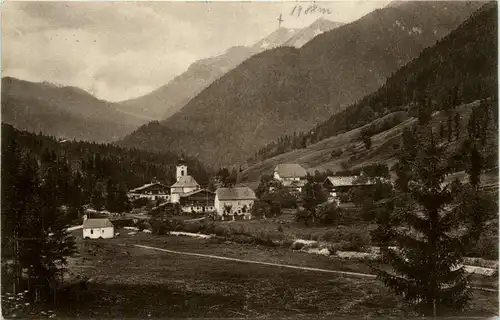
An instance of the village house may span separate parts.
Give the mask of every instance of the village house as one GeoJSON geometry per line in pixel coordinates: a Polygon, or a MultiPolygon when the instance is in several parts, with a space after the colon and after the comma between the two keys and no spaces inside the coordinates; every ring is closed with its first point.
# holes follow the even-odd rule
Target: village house
{"type": "Polygon", "coordinates": [[[104,239],[113,238],[115,234],[114,231],[114,226],[109,219],[105,218],[94,218],[88,219],[85,215],[84,217],[83,226],[82,231],[83,229],[83,239],[104,239]]]}
{"type": "Polygon", "coordinates": [[[178,203],[180,200],[180,195],[187,194],[200,189],[200,186],[193,177],[187,174],[187,167],[184,160],[180,160],[176,168],[176,182],[170,187],[171,203],[178,203]]]}
{"type": "Polygon", "coordinates": [[[215,193],[205,189],[200,189],[187,193],[179,194],[179,203],[181,211],[187,213],[206,213],[215,211],[214,197],[215,193]]]}
{"type": "Polygon", "coordinates": [[[143,185],[143,186],[130,190],[127,195],[130,200],[135,200],[140,198],[144,198],[153,201],[159,200],[163,200],[168,201],[170,198],[169,187],[159,182],[154,179],[151,183],[143,185]]]}
{"type": "Polygon", "coordinates": [[[301,165],[297,164],[279,164],[275,167],[273,175],[274,179],[281,182],[283,186],[289,188],[293,191],[300,192],[302,191],[302,187],[307,183],[307,173],[305,169],[301,165]]]}
{"type": "Polygon", "coordinates": [[[215,207],[217,215],[224,220],[227,218],[234,220],[238,217],[245,219],[251,219],[251,213],[250,213],[256,199],[254,191],[247,187],[233,187],[229,188],[217,188],[215,196],[215,207]]]}
{"type": "Polygon", "coordinates": [[[324,189],[328,192],[329,196],[329,201],[335,201],[339,203],[341,199],[350,200],[348,196],[350,190],[357,188],[369,188],[373,187],[376,183],[378,179],[385,181],[388,179],[380,178],[369,178],[362,173],[358,176],[330,176],[326,178],[323,184],[324,189]]]}

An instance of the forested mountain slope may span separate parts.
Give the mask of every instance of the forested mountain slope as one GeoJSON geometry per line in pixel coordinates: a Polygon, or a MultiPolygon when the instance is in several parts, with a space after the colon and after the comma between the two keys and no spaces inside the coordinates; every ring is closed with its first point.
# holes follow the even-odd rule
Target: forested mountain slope
{"type": "Polygon", "coordinates": [[[121,141],[121,145],[138,147],[153,150],[181,150],[198,158],[211,165],[222,165],[242,162],[270,141],[284,134],[291,134],[295,131],[304,131],[325,120],[325,115],[334,114],[381,86],[389,75],[415,57],[426,47],[432,45],[470,16],[481,4],[476,2],[426,2],[416,1],[374,11],[358,20],[318,36],[301,48],[278,48],[253,56],[212,84],[193,99],[179,112],[165,121],[141,127],[121,141]]]}
{"type": "MultiPolygon", "coordinates": [[[[143,184],[148,183],[154,178],[167,184],[175,183],[175,167],[179,157],[176,153],[167,152],[160,154],[137,150],[124,149],[110,144],[100,144],[80,141],[62,140],[52,137],[18,130],[10,125],[2,123],[2,155],[14,152],[22,154],[30,154],[37,159],[39,163],[63,163],[69,175],[74,176],[77,172],[91,180],[94,185],[98,183],[105,184],[109,178],[126,190],[137,187],[143,184]]],[[[195,159],[188,158],[186,159],[190,174],[194,176],[201,185],[206,185],[208,181],[208,174],[203,165],[195,159]]],[[[7,158],[2,158],[2,172],[13,170],[19,164],[10,162],[7,158]]]]}
{"type": "Polygon", "coordinates": [[[492,96],[496,93],[498,87],[497,72],[497,3],[488,3],[455,30],[432,47],[424,50],[417,58],[401,68],[388,78],[385,84],[376,92],[365,97],[338,114],[331,116],[328,120],[305,132],[283,137],[259,150],[252,159],[253,162],[271,157],[294,149],[301,148],[321,140],[359,127],[391,112],[400,111],[407,111],[414,115],[418,113],[419,106],[434,110],[446,110],[453,106],[492,96]]]}

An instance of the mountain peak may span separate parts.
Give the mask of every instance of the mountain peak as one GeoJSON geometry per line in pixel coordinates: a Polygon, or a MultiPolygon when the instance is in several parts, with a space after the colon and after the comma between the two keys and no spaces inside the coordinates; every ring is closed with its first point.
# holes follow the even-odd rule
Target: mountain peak
{"type": "MultiPolygon", "coordinates": [[[[316,30],[323,31],[318,27],[299,29],[296,34],[308,44],[298,48],[302,42],[286,42],[282,49],[269,50],[254,56],[222,76],[186,103],[179,112],[162,122],[157,131],[139,130],[120,142],[123,146],[161,151],[167,149],[184,151],[197,157],[212,166],[236,164],[246,160],[261,148],[278,137],[300,131],[305,132],[325,119],[325,115],[336,114],[381,86],[387,78],[401,66],[414,59],[425,48],[431,46],[439,39],[461,24],[475,10],[460,2],[449,2],[447,11],[444,6],[426,2],[419,2],[410,6],[402,6],[400,10],[382,9],[378,13],[365,16],[343,27],[337,28],[317,37],[316,30]],[[413,26],[417,25],[424,31],[417,38],[412,32],[388,32],[395,27],[396,21],[413,26]]],[[[278,37],[288,34],[288,29],[280,28],[261,41],[257,42],[256,46],[265,44],[270,48],[283,39],[278,37]]],[[[327,19],[318,22],[329,24],[327,19]]]]}

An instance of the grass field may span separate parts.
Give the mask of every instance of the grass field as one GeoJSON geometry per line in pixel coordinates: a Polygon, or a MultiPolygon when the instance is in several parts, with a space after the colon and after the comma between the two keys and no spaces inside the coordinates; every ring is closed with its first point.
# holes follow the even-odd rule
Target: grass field
{"type": "MultiPolygon", "coordinates": [[[[403,306],[390,292],[374,280],[364,278],[340,276],[324,273],[234,262],[171,254],[135,247],[134,243],[182,251],[203,253],[263,261],[332,269],[349,269],[355,271],[363,271],[365,266],[324,257],[289,251],[282,248],[270,248],[181,237],[138,234],[134,236],[121,236],[115,239],[96,241],[78,241],[80,254],[70,265],[71,277],[88,278],[87,288],[83,289],[78,283],[69,286],[56,311],[60,318],[126,318],[171,317],[252,318],[263,317],[267,318],[286,317],[300,318],[363,317],[400,317],[405,315],[403,306]]],[[[498,314],[497,293],[474,291],[472,307],[467,315],[486,316],[498,314]]]]}

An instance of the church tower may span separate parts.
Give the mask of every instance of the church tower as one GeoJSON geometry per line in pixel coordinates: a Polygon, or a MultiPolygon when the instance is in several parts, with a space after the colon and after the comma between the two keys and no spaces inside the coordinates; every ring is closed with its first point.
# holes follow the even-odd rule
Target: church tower
{"type": "Polygon", "coordinates": [[[178,182],[182,176],[187,176],[187,167],[186,163],[182,157],[178,162],[176,168],[176,180],[178,182]]]}

